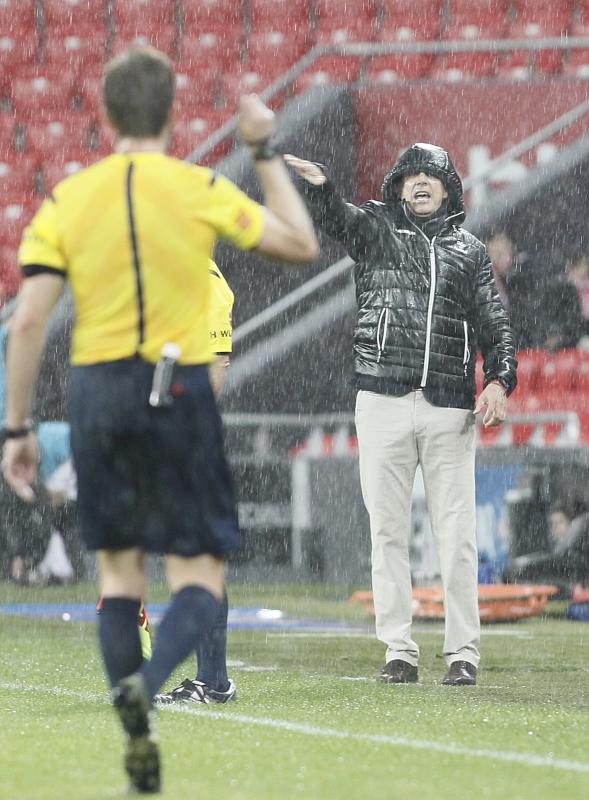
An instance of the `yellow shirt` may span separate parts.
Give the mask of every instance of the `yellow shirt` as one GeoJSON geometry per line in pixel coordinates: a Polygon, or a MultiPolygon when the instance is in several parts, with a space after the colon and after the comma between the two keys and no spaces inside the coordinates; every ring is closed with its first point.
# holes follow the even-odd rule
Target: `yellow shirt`
{"type": "Polygon", "coordinates": [[[210,334],[211,349],[214,354],[223,354],[232,352],[232,312],[234,301],[234,295],[215,262],[209,261],[209,267],[211,287],[210,334]]]}
{"type": "Polygon", "coordinates": [[[18,257],[26,276],[48,268],[69,278],[76,310],[71,362],[77,366],[138,356],[155,363],[165,342],[175,342],[181,349],[180,363],[209,363],[213,357],[210,342],[210,258],[217,239],[227,239],[240,249],[251,249],[261,241],[264,223],[264,210],[225,178],[206,169],[153,152],[114,154],[59,183],[25,230],[18,257]]]}

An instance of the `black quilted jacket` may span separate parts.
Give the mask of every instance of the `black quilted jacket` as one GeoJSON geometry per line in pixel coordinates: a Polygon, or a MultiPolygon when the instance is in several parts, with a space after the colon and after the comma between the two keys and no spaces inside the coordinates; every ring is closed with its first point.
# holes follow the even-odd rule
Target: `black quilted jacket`
{"type": "Polygon", "coordinates": [[[299,182],[316,225],[344,246],[356,263],[354,272],[358,310],[354,341],[356,381],[358,388],[397,396],[421,388],[430,402],[443,407],[473,408],[475,397],[475,362],[477,349],[483,353],[485,385],[498,378],[510,394],[516,386],[516,365],[514,337],[494,283],[486,248],[476,237],[458,227],[465,217],[461,182],[445,150],[428,145],[415,145],[401,157],[383,183],[383,202],[370,201],[359,207],[343,202],[329,181],[321,187],[299,182]],[[442,179],[450,195],[437,218],[421,224],[407,210],[398,193],[403,176],[423,171],[442,179]]]}

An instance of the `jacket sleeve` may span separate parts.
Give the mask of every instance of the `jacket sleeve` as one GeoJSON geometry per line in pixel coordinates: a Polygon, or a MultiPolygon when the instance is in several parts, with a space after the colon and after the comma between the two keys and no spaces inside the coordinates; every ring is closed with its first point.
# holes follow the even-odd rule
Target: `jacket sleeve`
{"type": "Polygon", "coordinates": [[[320,186],[315,186],[303,179],[297,178],[297,186],[308,208],[313,221],[323,232],[342,245],[353,259],[357,261],[362,259],[366,252],[374,219],[374,215],[368,213],[365,209],[346,202],[338,195],[332,182],[328,181],[320,186]]]}
{"type": "Polygon", "coordinates": [[[505,387],[509,396],[517,386],[516,368],[517,368],[515,337],[509,323],[508,317],[497,291],[492,273],[491,263],[485,249],[482,248],[476,280],[475,307],[477,336],[481,352],[483,356],[484,386],[495,380],[499,380],[505,387]]]}

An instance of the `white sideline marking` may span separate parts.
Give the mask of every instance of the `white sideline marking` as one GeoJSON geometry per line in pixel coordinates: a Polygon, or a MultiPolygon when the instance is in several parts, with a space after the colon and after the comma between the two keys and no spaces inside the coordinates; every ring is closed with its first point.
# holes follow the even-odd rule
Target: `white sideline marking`
{"type": "MultiPolygon", "coordinates": [[[[364,631],[342,629],[337,631],[268,631],[265,635],[269,638],[369,638],[374,639],[375,635],[374,630],[364,631]]],[[[519,639],[523,639],[530,640],[535,638],[529,631],[523,630],[499,629],[488,629],[483,628],[481,631],[481,636],[513,637],[519,639]]],[[[416,636],[423,635],[443,635],[443,627],[441,626],[433,628],[415,626],[414,631],[416,636]]]]}
{"type": "MultiPolygon", "coordinates": [[[[553,758],[531,754],[464,747],[427,740],[413,739],[376,734],[353,733],[336,729],[326,728],[266,717],[258,717],[226,711],[212,711],[206,705],[196,708],[178,704],[162,707],[167,712],[195,715],[203,714],[209,718],[232,722],[243,723],[312,736],[344,740],[388,745],[407,748],[510,763],[515,763],[530,767],[543,767],[578,773],[589,773],[589,763],[553,758]]],[[[99,702],[105,704],[109,703],[108,693],[80,692],[59,687],[47,687],[33,686],[16,682],[0,682],[0,689],[33,692],[99,702]]]]}
{"type": "Polygon", "coordinates": [[[572,772],[589,773],[589,763],[511,752],[471,748],[425,740],[397,737],[375,734],[358,734],[336,729],[318,727],[277,719],[214,711],[205,706],[199,709],[183,706],[165,706],[166,711],[193,715],[204,714],[210,718],[256,725],[312,736],[381,744],[469,757],[515,763],[531,767],[545,767],[572,772]]]}

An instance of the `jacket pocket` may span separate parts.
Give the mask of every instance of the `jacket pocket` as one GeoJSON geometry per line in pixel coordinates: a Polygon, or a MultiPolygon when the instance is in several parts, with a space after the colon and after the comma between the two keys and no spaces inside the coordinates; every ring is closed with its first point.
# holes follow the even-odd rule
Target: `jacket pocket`
{"type": "Polygon", "coordinates": [[[463,364],[464,376],[467,377],[468,366],[470,359],[469,335],[468,332],[468,324],[465,319],[463,322],[464,343],[463,350],[463,364]]]}
{"type": "Polygon", "coordinates": [[[390,317],[390,308],[382,308],[379,315],[376,330],[377,358],[377,364],[381,361],[382,354],[385,348],[388,332],[390,317]]]}

